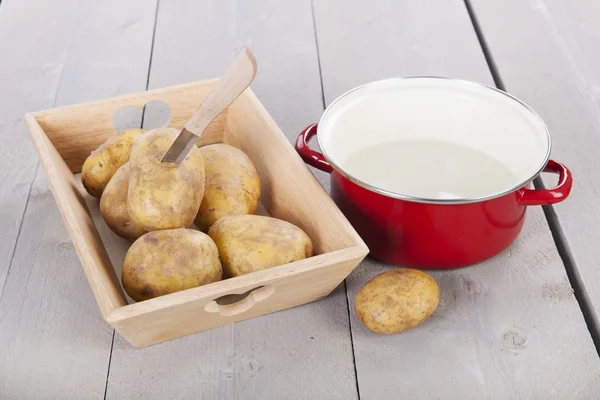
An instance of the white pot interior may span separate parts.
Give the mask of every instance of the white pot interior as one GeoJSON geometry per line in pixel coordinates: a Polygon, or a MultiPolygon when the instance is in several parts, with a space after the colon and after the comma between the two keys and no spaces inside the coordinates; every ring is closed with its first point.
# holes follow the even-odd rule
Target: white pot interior
{"type": "Polygon", "coordinates": [[[545,125],[536,113],[519,101],[502,92],[480,84],[444,78],[417,77],[392,79],[369,83],[345,94],[330,105],[323,115],[318,128],[319,145],[328,160],[342,173],[366,187],[395,197],[437,201],[467,201],[496,197],[514,190],[528,183],[542,170],[548,159],[550,150],[550,139],[545,125]]]}

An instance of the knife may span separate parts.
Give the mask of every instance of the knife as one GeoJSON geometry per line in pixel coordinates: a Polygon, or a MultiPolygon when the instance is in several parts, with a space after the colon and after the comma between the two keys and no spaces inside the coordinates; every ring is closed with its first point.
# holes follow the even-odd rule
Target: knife
{"type": "Polygon", "coordinates": [[[186,124],[160,162],[170,162],[181,163],[208,125],[224,110],[248,87],[255,77],[257,68],[255,58],[253,54],[249,49],[245,48],[229,67],[193,115],[186,123],[186,124]]]}

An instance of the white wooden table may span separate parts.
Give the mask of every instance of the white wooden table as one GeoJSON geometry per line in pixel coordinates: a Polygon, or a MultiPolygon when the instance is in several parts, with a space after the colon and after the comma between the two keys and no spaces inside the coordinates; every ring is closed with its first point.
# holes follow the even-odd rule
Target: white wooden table
{"type": "MultiPolygon", "coordinates": [[[[527,0],[300,0],[288,1],[266,0],[3,0],[0,9],[0,399],[600,399],[600,361],[595,345],[600,343],[600,27],[599,1],[527,0]],[[252,48],[259,62],[259,73],[252,87],[291,141],[308,124],[317,121],[325,106],[346,90],[374,79],[408,75],[445,75],[498,85],[531,105],[549,125],[554,145],[553,157],[571,167],[576,182],[570,199],[547,209],[531,207],[523,233],[509,250],[482,265],[454,271],[432,273],[441,286],[441,306],[423,326],[399,335],[379,336],[367,331],[354,314],[353,299],[360,287],[372,276],[391,267],[367,258],[333,294],[321,301],[139,350],[132,347],[103,322],[21,119],[26,112],[218,76],[243,46],[252,48]]],[[[554,184],[546,175],[537,184],[554,184]]],[[[327,188],[327,176],[316,174],[327,188]]]]}

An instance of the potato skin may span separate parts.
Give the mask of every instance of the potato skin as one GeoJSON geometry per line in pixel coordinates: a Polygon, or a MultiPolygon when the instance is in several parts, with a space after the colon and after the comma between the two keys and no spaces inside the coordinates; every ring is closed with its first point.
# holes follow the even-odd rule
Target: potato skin
{"type": "Polygon", "coordinates": [[[360,290],[355,299],[355,309],[359,318],[367,328],[376,333],[385,334],[398,333],[416,327],[428,319],[435,310],[439,302],[439,288],[436,281],[427,273],[413,269],[395,269],[379,274],[367,282],[360,290]]]}
{"type": "Polygon", "coordinates": [[[149,232],[136,240],[127,252],[124,262],[122,276],[122,283],[125,290],[130,297],[137,301],[141,301],[218,281],[222,279],[222,268],[219,260],[217,247],[211,239],[204,233],[190,229],[180,228],[176,229],[149,232]]]}
{"type": "Polygon", "coordinates": [[[145,131],[144,129],[130,129],[119,132],[111,137],[105,142],[90,154],[83,164],[81,174],[81,180],[84,187],[89,194],[97,198],[100,198],[105,188],[116,171],[129,160],[131,149],[135,142],[145,131]]]}
{"type": "Polygon", "coordinates": [[[186,227],[192,224],[200,206],[204,192],[205,176],[202,156],[199,149],[194,146],[183,161],[179,164],[173,163],[161,163],[162,158],[179,133],[178,129],[166,128],[158,128],[150,131],[143,135],[135,144],[131,151],[130,164],[130,176],[127,205],[130,218],[148,231],[186,227]]]}
{"type": "Polygon", "coordinates": [[[257,209],[260,197],[260,180],[257,170],[248,156],[242,151],[232,146],[225,144],[214,144],[201,147],[206,179],[204,195],[200,208],[194,222],[199,229],[206,232],[219,218],[228,215],[234,215],[253,214],[257,209]]]}
{"type": "Polygon", "coordinates": [[[209,229],[208,234],[214,241],[219,250],[224,272],[231,277],[250,273],[285,264],[312,256],[313,252],[312,242],[305,232],[291,223],[270,217],[254,215],[236,215],[222,217],[209,229]]]}
{"type": "Polygon", "coordinates": [[[132,242],[147,232],[142,227],[131,220],[128,214],[127,207],[127,197],[129,182],[129,163],[127,162],[117,170],[103,192],[99,202],[100,213],[108,226],[114,233],[123,238],[132,242]]]}

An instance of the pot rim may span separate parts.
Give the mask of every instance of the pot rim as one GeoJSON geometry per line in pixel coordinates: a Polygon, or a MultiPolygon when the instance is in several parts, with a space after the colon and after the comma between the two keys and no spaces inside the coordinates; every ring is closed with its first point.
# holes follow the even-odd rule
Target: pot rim
{"type": "Polygon", "coordinates": [[[334,170],[345,178],[367,190],[389,197],[401,200],[422,203],[451,205],[466,204],[481,202],[498,198],[514,192],[524,187],[530,183],[542,172],[549,161],[552,147],[551,137],[547,126],[537,112],[521,100],[510,94],[493,86],[473,81],[450,77],[429,75],[416,75],[402,77],[388,78],[372,81],[349,90],[336,98],[324,111],[319,120],[317,128],[317,141],[323,155],[327,161],[334,170]],[[329,110],[331,110],[333,105],[340,101],[348,95],[356,91],[372,85],[384,82],[412,79],[424,79],[431,79],[450,80],[464,84],[481,87],[494,91],[511,99],[521,105],[539,121],[543,127],[548,141],[548,147],[542,163],[538,167],[535,172],[517,184],[510,187],[504,190],[492,193],[488,195],[473,197],[467,197],[448,199],[437,199],[406,195],[379,188],[357,178],[346,172],[330,158],[322,144],[318,133],[329,110]]]}

